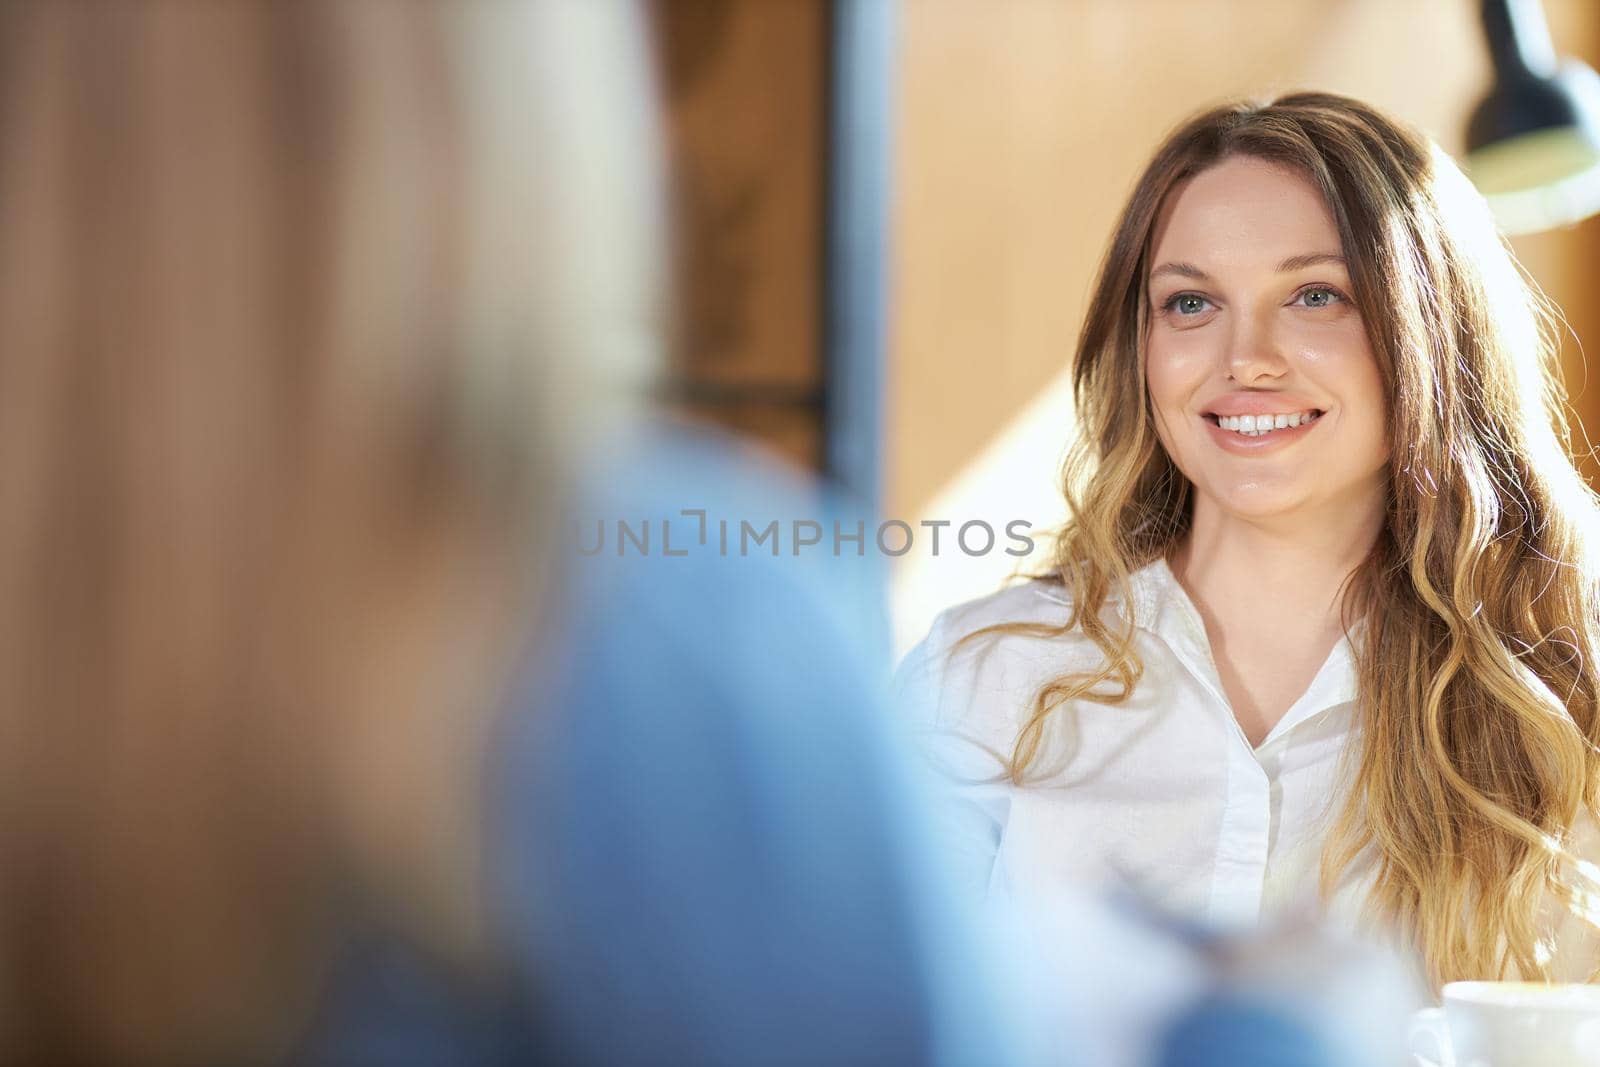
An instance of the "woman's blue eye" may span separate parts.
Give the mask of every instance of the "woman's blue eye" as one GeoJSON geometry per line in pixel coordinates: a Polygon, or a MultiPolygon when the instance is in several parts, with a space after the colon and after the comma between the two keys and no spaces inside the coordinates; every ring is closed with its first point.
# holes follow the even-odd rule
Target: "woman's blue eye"
{"type": "Polygon", "coordinates": [[[1305,306],[1315,308],[1322,308],[1343,300],[1343,296],[1331,288],[1314,286],[1303,290],[1298,296],[1305,306]]]}
{"type": "Polygon", "coordinates": [[[1176,295],[1167,302],[1166,309],[1185,316],[1192,316],[1201,313],[1209,306],[1209,302],[1205,298],[1195,294],[1184,293],[1176,295]]]}

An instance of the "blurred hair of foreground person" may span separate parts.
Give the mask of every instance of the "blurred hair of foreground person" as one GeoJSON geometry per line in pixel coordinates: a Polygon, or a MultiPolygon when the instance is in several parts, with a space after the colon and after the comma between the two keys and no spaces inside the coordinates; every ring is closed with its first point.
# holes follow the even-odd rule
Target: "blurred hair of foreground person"
{"type": "Polygon", "coordinates": [[[1224,927],[1324,908],[1338,922],[1368,922],[1420,954],[1433,981],[1504,978],[1591,980],[1600,970],[1596,811],[1600,796],[1600,516],[1572,461],[1548,318],[1461,171],[1423,136],[1350,98],[1311,93],[1205,111],[1170,135],[1139,179],[1112,238],[1072,365],[1081,431],[1063,472],[1070,517],[1049,576],[948,611],[907,664],[951,763],[963,770],[952,811],[974,886],[1036,900],[1075,882],[1130,882],[1164,906],[1224,927]]]}
{"type": "Polygon", "coordinates": [[[791,588],[721,571],[696,589],[670,585],[697,571],[574,578],[555,547],[590,457],[652,362],[659,330],[657,165],[643,24],[627,3],[70,2],[7,3],[0,23],[0,737],[0,1062],[102,1062],[535,1062],[545,1032],[560,1034],[559,1062],[613,1062],[642,1046],[663,1057],[750,1063],[757,1048],[800,1062],[937,1060],[931,1002],[940,986],[912,845],[901,838],[864,667],[817,695],[782,626],[749,654],[750,678],[720,682],[708,644],[723,623],[755,638],[768,613],[810,633],[813,670],[848,643],[830,606],[791,588]],[[351,926],[396,932],[470,1007],[424,1035],[409,993],[324,996],[347,972],[336,958],[351,926]],[[525,676],[539,633],[561,633],[569,663],[611,673],[564,684],[525,676]],[[820,804],[777,756],[780,741],[851,771],[820,804]],[[641,849],[688,840],[705,863],[689,872],[641,849]],[[636,737],[581,732],[648,725],[662,745],[646,760],[636,737]],[[721,864],[746,871],[737,898],[712,892],[721,864]],[[543,739],[566,760],[532,783],[543,739]],[[786,728],[759,718],[772,692],[786,728]],[[837,711],[806,717],[812,696],[837,711]]]}

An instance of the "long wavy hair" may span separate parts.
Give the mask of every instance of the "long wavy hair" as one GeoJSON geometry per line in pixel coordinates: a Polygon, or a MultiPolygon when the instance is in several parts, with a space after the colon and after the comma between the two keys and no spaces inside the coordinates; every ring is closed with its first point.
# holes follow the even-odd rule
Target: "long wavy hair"
{"type": "Polygon", "coordinates": [[[1555,360],[1555,317],[1519,270],[1479,198],[1453,163],[1424,137],[1361,102],[1334,95],[1299,92],[1264,105],[1230,104],[1198,115],[1169,136],[1139,179],[1116,226],[1072,364],[1080,431],[1063,468],[1069,520],[1060,533],[1050,574],[1071,594],[1072,614],[1062,631],[1078,629],[1104,652],[1098,670],[1054,679],[1040,690],[1008,761],[1011,780],[1025,782],[1051,716],[1071,700],[1121,703],[1142,676],[1130,615],[1101,612],[1135,570],[1172,552],[1189,530],[1189,486],[1157,439],[1144,373],[1148,256],[1157,213],[1178,182],[1230,156],[1252,156],[1294,169],[1321,190],[1338,226],[1361,314],[1390,399],[1392,444],[1385,525],[1368,558],[1347,581],[1341,608],[1347,633],[1358,623],[1359,752],[1350,752],[1354,788],[1334,823],[1323,854],[1323,888],[1328,893],[1359,857],[1377,861],[1367,910],[1416,944],[1434,980],[1550,974],[1543,910],[1548,894],[1581,912],[1584,892],[1566,846],[1581,810],[1594,811],[1600,779],[1600,606],[1597,602],[1597,499],[1575,470],[1555,360]]]}

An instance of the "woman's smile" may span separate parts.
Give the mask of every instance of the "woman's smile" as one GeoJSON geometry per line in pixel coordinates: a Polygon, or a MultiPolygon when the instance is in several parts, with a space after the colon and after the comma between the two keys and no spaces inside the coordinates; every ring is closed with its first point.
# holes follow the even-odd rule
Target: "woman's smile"
{"type": "Polygon", "coordinates": [[[1258,456],[1279,451],[1303,440],[1315,430],[1325,413],[1315,409],[1285,413],[1233,416],[1224,416],[1208,413],[1201,416],[1211,440],[1219,447],[1231,453],[1246,456],[1258,456]]]}

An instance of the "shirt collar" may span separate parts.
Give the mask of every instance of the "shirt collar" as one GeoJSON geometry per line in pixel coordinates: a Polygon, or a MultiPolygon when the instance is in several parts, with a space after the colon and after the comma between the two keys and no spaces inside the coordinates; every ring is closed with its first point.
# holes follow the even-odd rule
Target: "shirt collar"
{"type": "Polygon", "coordinates": [[[1177,580],[1165,558],[1159,557],[1130,575],[1128,586],[1129,602],[1132,608],[1131,623],[1164,637],[1175,636],[1174,631],[1181,630],[1187,634],[1197,625],[1203,638],[1203,625],[1193,605],[1177,580]]]}
{"type": "MultiPolygon", "coordinates": [[[[1133,604],[1132,620],[1136,626],[1155,632],[1157,623],[1171,603],[1174,591],[1186,598],[1165,560],[1160,558],[1130,574],[1127,589],[1129,601],[1133,604]]],[[[1068,591],[1058,583],[1040,586],[1044,595],[1061,604],[1070,606],[1072,602],[1068,591]]],[[[1124,602],[1121,592],[1114,587],[1108,594],[1105,606],[1121,612],[1124,602]]]]}
{"type": "MultiPolygon", "coordinates": [[[[1165,558],[1158,558],[1131,574],[1127,585],[1133,625],[1160,638],[1176,651],[1185,652],[1198,661],[1194,666],[1208,675],[1208,681],[1222,694],[1204,624],[1196,606],[1176,578],[1165,558]]],[[[1309,718],[1333,707],[1354,702],[1357,697],[1357,677],[1355,646],[1365,633],[1365,620],[1360,620],[1337,642],[1307,688],[1264,739],[1263,748],[1309,718]]]]}

